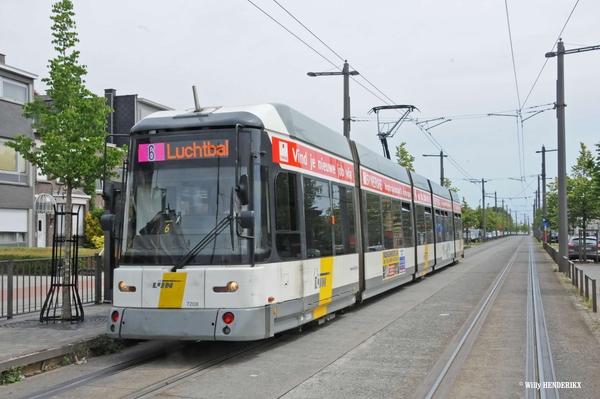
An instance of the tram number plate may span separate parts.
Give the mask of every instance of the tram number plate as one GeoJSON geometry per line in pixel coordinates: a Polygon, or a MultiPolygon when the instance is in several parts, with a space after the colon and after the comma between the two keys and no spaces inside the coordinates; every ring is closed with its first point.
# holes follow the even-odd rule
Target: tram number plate
{"type": "Polygon", "coordinates": [[[187,303],[186,301],[186,306],[189,307],[200,307],[199,302],[192,302],[188,301],[187,303]]]}

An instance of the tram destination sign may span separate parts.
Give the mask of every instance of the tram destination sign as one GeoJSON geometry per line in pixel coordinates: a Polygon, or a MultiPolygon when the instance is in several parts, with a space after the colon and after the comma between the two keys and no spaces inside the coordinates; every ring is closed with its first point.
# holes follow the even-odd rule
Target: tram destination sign
{"type": "Polygon", "coordinates": [[[201,140],[197,141],[165,143],[164,142],[147,144],[140,144],[138,147],[138,162],[152,162],[176,160],[199,159],[222,157],[229,157],[229,140],[201,140]]]}

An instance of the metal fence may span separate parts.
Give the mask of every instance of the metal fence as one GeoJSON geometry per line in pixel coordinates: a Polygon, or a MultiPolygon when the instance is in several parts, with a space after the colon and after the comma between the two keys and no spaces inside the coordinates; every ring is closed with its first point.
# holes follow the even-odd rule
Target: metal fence
{"type": "MultiPolygon", "coordinates": [[[[0,318],[10,319],[19,314],[33,313],[41,311],[52,283],[52,259],[42,259],[8,260],[0,261],[0,318]]],[[[95,256],[78,257],[78,277],[77,282],[78,292],[83,304],[95,303],[102,303],[103,295],[102,289],[103,285],[102,257],[96,254],[95,256]]]]}
{"type": "MultiPolygon", "coordinates": [[[[592,310],[597,313],[597,300],[596,279],[593,279],[583,272],[584,271],[576,266],[574,262],[563,256],[563,260],[568,266],[565,274],[570,279],[572,284],[579,289],[580,295],[589,301],[591,297],[592,310]]],[[[559,264],[559,255],[557,250],[547,243],[543,243],[543,246],[546,252],[551,256],[555,263],[559,264]]]]}

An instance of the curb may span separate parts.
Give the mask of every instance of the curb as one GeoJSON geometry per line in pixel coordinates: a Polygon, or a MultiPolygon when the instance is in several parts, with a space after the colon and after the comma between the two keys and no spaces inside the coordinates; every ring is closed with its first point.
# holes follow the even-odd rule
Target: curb
{"type": "Polygon", "coordinates": [[[97,336],[83,339],[58,347],[18,357],[4,361],[0,361],[0,372],[3,372],[13,367],[23,367],[21,374],[26,375],[49,370],[55,368],[58,364],[65,356],[74,354],[84,349],[89,349],[95,346],[97,340],[102,334],[97,336]]]}

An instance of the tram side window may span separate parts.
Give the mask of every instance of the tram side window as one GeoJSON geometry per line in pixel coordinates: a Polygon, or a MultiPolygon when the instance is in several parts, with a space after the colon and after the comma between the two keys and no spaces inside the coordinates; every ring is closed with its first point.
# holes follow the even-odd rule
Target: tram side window
{"type": "Polygon", "coordinates": [[[461,233],[462,231],[462,221],[461,216],[462,215],[454,213],[454,218],[455,226],[454,224],[455,230],[455,234],[454,238],[455,240],[459,240],[462,239],[461,233]]]}
{"type": "Polygon", "coordinates": [[[330,185],[326,182],[304,177],[304,217],[306,236],[307,255],[309,258],[325,256],[329,256],[333,254],[332,235],[332,223],[331,200],[329,186],[330,185]]]}
{"type": "Polygon", "coordinates": [[[396,200],[392,200],[392,211],[393,223],[392,227],[393,243],[393,248],[400,248],[404,247],[404,243],[402,225],[402,205],[401,201],[396,200]]]}
{"type": "Polygon", "coordinates": [[[444,221],[441,210],[435,210],[435,222],[436,238],[436,242],[439,243],[443,241],[444,227],[444,221]]]}
{"type": "Polygon", "coordinates": [[[427,241],[428,244],[433,244],[434,242],[434,228],[432,215],[431,208],[429,207],[425,207],[424,210],[424,216],[426,233],[427,241]]]}
{"type": "Polygon", "coordinates": [[[445,211],[444,214],[444,219],[446,227],[445,241],[451,241],[453,240],[454,232],[452,215],[447,211],[445,211]]]}
{"type": "Polygon", "coordinates": [[[382,238],[382,229],[381,208],[380,197],[376,195],[368,193],[365,193],[366,214],[367,226],[367,230],[366,251],[375,251],[383,249],[382,238]]]}
{"type": "Polygon", "coordinates": [[[356,241],[355,210],[353,202],[353,189],[333,184],[332,187],[332,207],[334,218],[334,248],[335,254],[356,253],[356,241]]]}
{"type": "Polygon", "coordinates": [[[279,173],[276,178],[275,190],[276,212],[276,245],[278,253],[282,259],[301,258],[301,245],[298,219],[297,198],[298,198],[296,182],[297,178],[296,174],[290,173],[279,173]]]}
{"type": "Polygon", "coordinates": [[[405,249],[414,245],[413,240],[413,221],[411,209],[411,205],[408,203],[402,202],[402,221],[403,241],[405,249]]]}
{"type": "Polygon", "coordinates": [[[420,205],[416,205],[416,219],[417,241],[417,245],[425,245],[427,242],[426,232],[425,219],[424,206],[420,205]]]}
{"type": "Polygon", "coordinates": [[[393,223],[392,202],[390,198],[383,197],[381,198],[382,210],[383,234],[383,241],[384,249],[390,249],[394,248],[393,223]]]}

